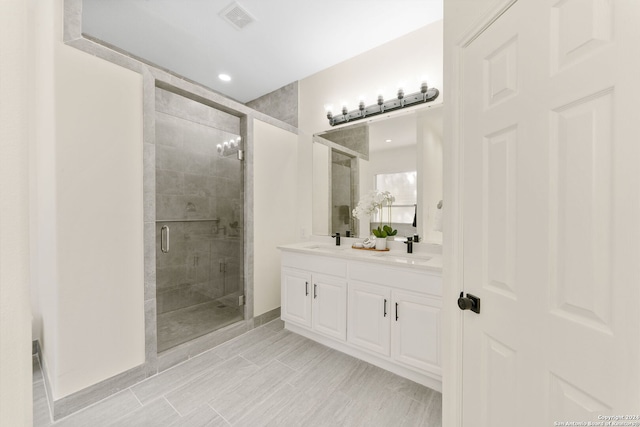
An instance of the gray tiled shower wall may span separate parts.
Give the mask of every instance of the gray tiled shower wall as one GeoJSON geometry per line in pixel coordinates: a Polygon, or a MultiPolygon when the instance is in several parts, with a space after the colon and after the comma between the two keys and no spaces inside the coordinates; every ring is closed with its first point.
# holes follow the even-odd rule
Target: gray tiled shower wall
{"type": "Polygon", "coordinates": [[[236,296],[242,293],[243,190],[242,181],[242,165],[235,155],[223,157],[217,153],[216,145],[240,135],[239,118],[161,89],[156,89],[156,217],[156,246],[157,308],[159,314],[217,299],[226,296],[236,296]],[[165,254],[160,251],[160,230],[165,224],[170,230],[170,252],[165,254]]]}

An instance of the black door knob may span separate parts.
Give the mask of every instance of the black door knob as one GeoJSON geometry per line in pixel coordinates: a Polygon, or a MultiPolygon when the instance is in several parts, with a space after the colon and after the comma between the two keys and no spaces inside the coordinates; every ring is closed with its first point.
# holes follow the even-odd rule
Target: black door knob
{"type": "Polygon", "coordinates": [[[473,295],[469,294],[465,297],[463,292],[461,292],[457,302],[460,309],[463,310],[470,310],[476,313],[480,313],[480,298],[473,295]]]}

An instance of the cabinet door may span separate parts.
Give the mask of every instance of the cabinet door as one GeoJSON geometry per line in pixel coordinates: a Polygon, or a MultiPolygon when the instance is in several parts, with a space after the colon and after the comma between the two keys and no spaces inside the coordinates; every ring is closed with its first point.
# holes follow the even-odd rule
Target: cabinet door
{"type": "Polygon", "coordinates": [[[391,302],[391,294],[390,289],[370,284],[355,282],[350,282],[348,293],[348,341],[360,347],[386,356],[390,355],[390,319],[392,315],[391,302]]]}
{"type": "Polygon", "coordinates": [[[320,333],[342,340],[346,340],[346,303],[347,289],[346,280],[334,277],[321,275],[313,275],[313,292],[312,317],[313,329],[320,333]]]}
{"type": "Polygon", "coordinates": [[[393,291],[394,313],[392,332],[393,358],[406,365],[422,370],[440,374],[440,321],[441,301],[420,295],[399,291],[393,291]]]}
{"type": "Polygon", "coordinates": [[[309,327],[311,327],[311,274],[305,271],[288,268],[283,268],[281,278],[281,317],[284,321],[288,321],[309,327]]]}

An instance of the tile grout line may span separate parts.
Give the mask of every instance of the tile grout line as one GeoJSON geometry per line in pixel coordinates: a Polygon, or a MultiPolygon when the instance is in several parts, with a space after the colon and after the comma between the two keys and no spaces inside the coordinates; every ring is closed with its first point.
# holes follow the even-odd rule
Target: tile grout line
{"type": "Polygon", "coordinates": [[[169,401],[164,394],[162,397],[172,409],[177,413],[180,418],[183,418],[183,416],[169,401]]]}
{"type": "Polygon", "coordinates": [[[255,366],[261,369],[263,368],[263,367],[254,363],[247,359],[243,356],[240,354],[236,355],[236,357],[238,357],[244,360],[251,365],[255,366]]]}
{"type": "Polygon", "coordinates": [[[205,404],[209,407],[219,416],[230,426],[232,426],[232,424],[221,414],[208,402],[205,404]]]}
{"type": "Polygon", "coordinates": [[[136,394],[132,389],[132,387],[128,387],[128,389],[133,395],[137,402],[143,407],[145,406],[141,401],[136,394]]]}
{"type": "Polygon", "coordinates": [[[291,369],[295,372],[297,373],[301,373],[302,371],[299,369],[293,368],[295,367],[290,366],[286,363],[282,361],[276,357],[276,358],[272,359],[279,362],[283,365],[291,369]]]}

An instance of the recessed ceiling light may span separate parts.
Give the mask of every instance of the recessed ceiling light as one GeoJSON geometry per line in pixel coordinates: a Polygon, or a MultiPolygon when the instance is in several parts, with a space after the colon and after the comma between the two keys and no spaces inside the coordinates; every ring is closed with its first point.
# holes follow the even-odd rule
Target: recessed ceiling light
{"type": "Polygon", "coordinates": [[[231,77],[229,75],[225,74],[219,74],[218,77],[221,80],[225,82],[227,82],[231,80],[231,77]]]}
{"type": "Polygon", "coordinates": [[[393,141],[391,139],[387,139],[386,138],[385,142],[389,143],[393,141]]]}

